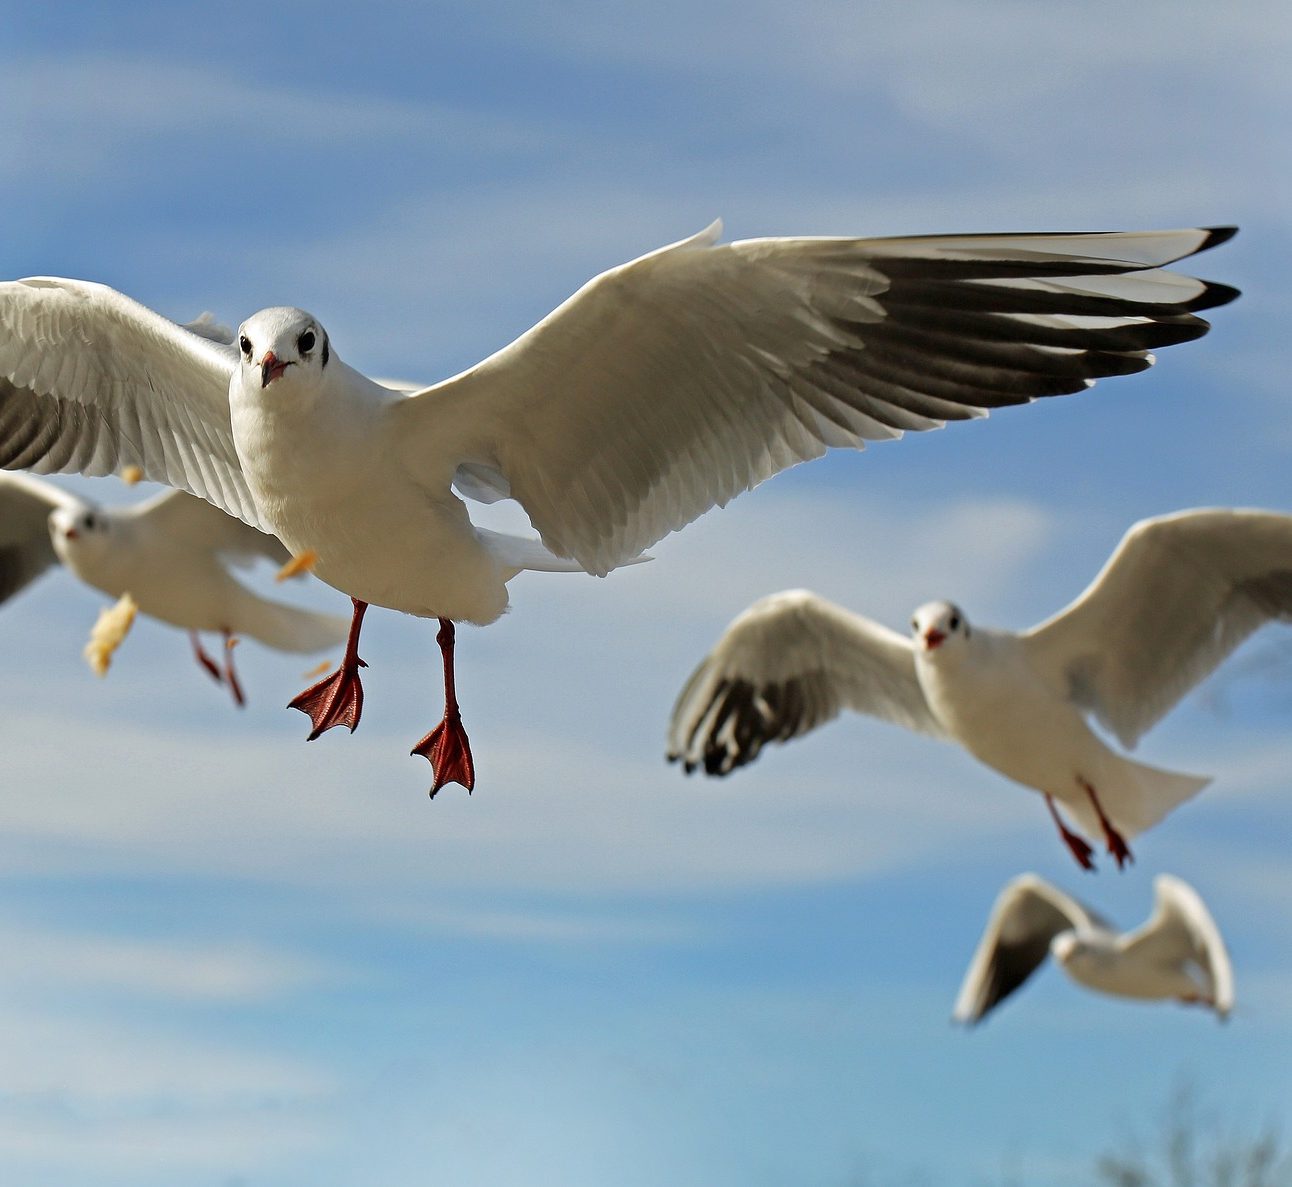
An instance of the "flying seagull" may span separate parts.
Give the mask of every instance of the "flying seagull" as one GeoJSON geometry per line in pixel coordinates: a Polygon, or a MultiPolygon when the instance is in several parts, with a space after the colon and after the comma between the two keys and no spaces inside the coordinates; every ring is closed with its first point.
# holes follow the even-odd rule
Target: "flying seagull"
{"type": "Polygon", "coordinates": [[[1065,825],[1054,802],[1062,803],[1087,833],[1102,834],[1119,867],[1131,857],[1126,840],[1148,828],[1211,781],[1140,764],[1113,751],[1088,725],[1089,714],[1129,748],[1259,626],[1271,620],[1292,621],[1292,515],[1255,510],[1204,509],[1146,519],[1133,526],[1088,589],[1066,609],[1023,633],[972,626],[962,610],[948,601],[930,602],[915,610],[908,638],[801,589],[762,598],[736,618],[684,686],[672,711],[667,757],[718,776],[756,759],[765,741],[787,741],[829,721],[844,707],[954,742],[1004,775],[1042,793],[1062,838],[1082,867],[1093,868],[1091,845],[1065,825]]]}
{"type": "Polygon", "coordinates": [[[988,409],[1081,390],[1100,378],[1151,366],[1150,349],[1199,337],[1209,326],[1195,312],[1231,300],[1237,291],[1163,270],[1162,266],[1228,239],[1232,227],[1134,233],[1002,234],[881,239],[773,238],[719,245],[718,222],[701,233],[601,274],[512,344],[463,373],[410,395],[383,387],[343,363],[319,320],[298,308],[266,308],[242,323],[232,344],[185,329],[101,284],[36,277],[0,284],[0,467],[101,474],[134,464],[150,479],[188,490],[316,559],[316,575],[353,598],[352,628],[340,669],[291,702],[311,716],[311,738],[336,725],[356,727],[362,709],[358,631],[369,603],[438,620],[445,679],[445,718],[412,749],[433,765],[433,793],[450,780],[473,787],[474,767],[453,686],[454,622],[491,623],[508,605],[507,582],[522,569],[605,573],[638,557],[650,544],[782,469],[825,452],[984,415],[988,409]],[[527,513],[541,541],[476,529],[460,496],[487,502],[511,496],[527,513]]]}
{"type": "Polygon", "coordinates": [[[1181,879],[1165,873],[1154,878],[1155,904],[1152,916],[1138,929],[1121,934],[1089,908],[1033,873],[1014,878],[1001,891],[964,979],[953,1010],[953,1021],[976,1024],[1030,978],[1050,953],[1074,981],[1107,994],[1138,999],[1170,999],[1211,1008],[1222,1021],[1232,1009],[1234,997],[1233,972],[1219,929],[1197,892],[1181,879]]]}
{"type": "Polygon", "coordinates": [[[115,597],[129,593],[144,613],[188,631],[196,660],[218,682],[227,684],[237,705],[245,702],[232,657],[232,642],[245,635],[276,649],[292,652],[312,652],[339,644],[346,636],[347,620],[261,598],[236,580],[228,567],[265,558],[280,564],[291,558],[280,542],[182,491],[168,491],[128,507],[101,507],[45,482],[25,475],[0,473],[0,603],[7,600],[60,561],[88,585],[115,597]],[[199,631],[218,632],[224,637],[222,666],[203,650],[199,631]]]}

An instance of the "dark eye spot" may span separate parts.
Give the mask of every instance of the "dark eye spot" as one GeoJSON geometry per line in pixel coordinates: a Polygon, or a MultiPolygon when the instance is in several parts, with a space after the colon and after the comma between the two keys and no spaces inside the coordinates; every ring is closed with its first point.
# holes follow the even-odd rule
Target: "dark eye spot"
{"type": "Polygon", "coordinates": [[[249,359],[252,353],[252,344],[249,338],[244,334],[240,336],[239,343],[240,351],[249,359]]]}
{"type": "Polygon", "coordinates": [[[310,329],[301,334],[298,340],[298,349],[303,354],[309,353],[314,348],[316,341],[315,333],[310,329]]]}
{"type": "Polygon", "coordinates": [[[949,626],[952,631],[954,631],[958,629],[960,625],[960,619],[958,615],[953,614],[949,620],[949,626]]]}
{"type": "Polygon", "coordinates": [[[97,525],[97,517],[92,513],[86,513],[83,519],[83,525],[87,530],[92,531],[96,529],[97,525]]]}

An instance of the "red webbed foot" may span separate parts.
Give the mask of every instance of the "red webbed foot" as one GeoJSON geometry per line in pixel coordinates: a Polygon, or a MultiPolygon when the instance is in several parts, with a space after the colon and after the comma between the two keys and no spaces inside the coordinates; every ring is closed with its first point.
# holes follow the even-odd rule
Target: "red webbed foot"
{"type": "Polygon", "coordinates": [[[306,689],[290,702],[288,707],[298,709],[310,716],[313,727],[307,739],[311,741],[317,739],[324,731],[338,725],[347,726],[352,733],[360,722],[363,705],[363,691],[358,669],[368,666],[357,654],[359,636],[367,603],[353,598],[353,616],[343,658],[337,671],[306,689]]]}
{"type": "Polygon", "coordinates": [[[1081,868],[1093,872],[1096,868],[1093,858],[1093,847],[1080,836],[1067,828],[1059,814],[1051,796],[1047,794],[1045,798],[1050,813],[1063,841],[1081,868]]]}
{"type": "Polygon", "coordinates": [[[1124,837],[1106,815],[1094,787],[1082,778],[1077,780],[1086,792],[1097,813],[1109,853],[1114,859],[1120,871],[1125,865],[1134,861],[1133,855],[1124,837]]]}
{"type": "Polygon", "coordinates": [[[307,738],[311,741],[317,739],[323,732],[335,726],[347,726],[352,733],[360,722],[363,705],[363,690],[357,669],[368,665],[357,657],[353,667],[344,665],[335,672],[306,689],[291,701],[288,706],[302,711],[310,717],[313,727],[307,738]]]}
{"type": "Polygon", "coordinates": [[[442,787],[453,781],[465,787],[469,793],[473,790],[475,777],[473,759],[468,738],[458,713],[449,714],[409,752],[424,757],[431,763],[435,779],[428,795],[433,798],[442,787]]]}

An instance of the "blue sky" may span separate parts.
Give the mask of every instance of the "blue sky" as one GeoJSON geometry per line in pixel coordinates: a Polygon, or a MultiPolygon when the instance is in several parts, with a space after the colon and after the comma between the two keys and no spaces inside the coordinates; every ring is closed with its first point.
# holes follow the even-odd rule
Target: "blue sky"
{"type": "MultiPolygon", "coordinates": [[[[368,705],[359,733],[304,744],[305,719],[280,707],[304,682],[298,659],[240,649],[251,706],[239,715],[192,664],[180,632],[141,622],[101,683],[79,657],[101,599],[58,573],[5,609],[5,779],[0,813],[0,1176],[8,1186],[630,1185],[1088,1183],[1094,1156],[1153,1126],[1181,1079],[1237,1126],[1292,1125],[1292,802],[1289,797],[1292,642],[1270,630],[1183,704],[1139,749],[1148,761],[1216,774],[1214,786],[1140,841],[1133,870],[1078,877],[1037,800],[947,747],[860,718],[842,721],[722,783],[685,780],[662,762],[664,723],[679,683],[729,619],[762,593],[804,585],[899,628],[918,602],[953,595],[977,621],[1024,627],[1076,596],[1135,518],[1199,504],[1290,509],[1287,384],[1292,19],[1283,5],[953,3],[521,4],[133,4],[10,10],[0,46],[0,190],[6,275],[55,274],[105,281],[180,321],[208,308],[228,322],[280,301],[312,309],[348,362],[372,373],[436,380],[503,346],[597,271],[725,218],[729,237],[1241,224],[1237,240],[1193,262],[1198,274],[1244,288],[1205,340],[1165,351],[1154,371],[1066,398],[798,468],[659,545],[655,563],[596,579],[524,574],[504,621],[459,633],[459,690],[479,765],[478,792],[426,798],[427,768],[406,751],[439,714],[439,667],[429,624],[374,611],[365,629],[368,705]],[[947,1024],[957,984],[997,888],[1025,868],[1052,878],[1126,925],[1147,912],[1153,873],[1169,869],[1197,885],[1228,936],[1237,970],[1239,1009],[1225,1028],[1196,1012],[1095,999],[1048,970],[978,1032],[947,1024]]],[[[79,484],[109,501],[134,497],[108,482],[79,484]]],[[[337,609],[340,596],[318,587],[301,598],[337,609]]]]}

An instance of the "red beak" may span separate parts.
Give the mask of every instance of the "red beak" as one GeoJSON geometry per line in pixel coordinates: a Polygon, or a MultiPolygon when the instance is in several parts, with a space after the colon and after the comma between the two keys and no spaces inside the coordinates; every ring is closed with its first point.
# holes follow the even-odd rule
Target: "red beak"
{"type": "Polygon", "coordinates": [[[924,640],[927,650],[931,651],[935,649],[944,642],[947,637],[945,633],[936,629],[929,629],[924,635],[924,640]]]}
{"type": "Polygon", "coordinates": [[[73,527],[68,527],[64,533],[65,538],[69,540],[74,540],[78,539],[78,531],[73,527]]]}
{"type": "Polygon", "coordinates": [[[260,363],[262,374],[262,389],[275,379],[279,378],[291,363],[280,362],[272,351],[267,351],[260,363]]]}

